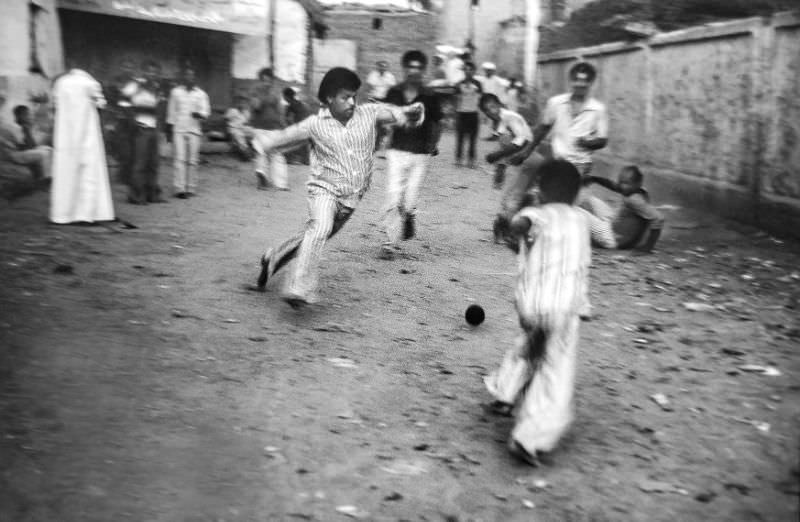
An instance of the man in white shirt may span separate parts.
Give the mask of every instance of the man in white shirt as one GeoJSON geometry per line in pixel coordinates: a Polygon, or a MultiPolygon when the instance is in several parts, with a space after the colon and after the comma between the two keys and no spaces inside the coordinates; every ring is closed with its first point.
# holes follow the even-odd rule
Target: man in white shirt
{"type": "Polygon", "coordinates": [[[167,111],[167,123],[172,131],[174,151],[173,155],[174,169],[174,175],[173,182],[176,198],[185,199],[194,195],[197,187],[197,178],[196,169],[199,162],[199,151],[203,136],[202,123],[210,114],[210,105],[208,95],[201,89],[195,85],[195,71],[191,68],[185,68],[183,76],[183,84],[173,88],[170,94],[167,111]]]}
{"type": "Polygon", "coordinates": [[[482,65],[484,76],[477,78],[481,81],[484,93],[494,94],[498,98],[501,103],[506,104],[506,91],[509,85],[509,81],[501,77],[496,74],[496,67],[494,63],[488,62],[484,62],[482,65]]]}
{"type": "Polygon", "coordinates": [[[570,92],[553,96],[547,101],[542,122],[535,130],[533,140],[526,150],[529,154],[552,130],[552,148],[554,158],[567,160],[575,166],[584,178],[590,173],[592,166],[592,153],[606,146],[608,139],[608,119],[605,105],[588,94],[596,76],[596,69],[588,62],[579,62],[571,67],[569,74],[571,88],[570,92]]]}
{"type": "Polygon", "coordinates": [[[377,69],[370,72],[367,77],[366,82],[369,87],[368,95],[371,100],[376,101],[384,101],[389,89],[398,83],[394,75],[388,71],[388,63],[383,60],[377,62],[377,69]]]}

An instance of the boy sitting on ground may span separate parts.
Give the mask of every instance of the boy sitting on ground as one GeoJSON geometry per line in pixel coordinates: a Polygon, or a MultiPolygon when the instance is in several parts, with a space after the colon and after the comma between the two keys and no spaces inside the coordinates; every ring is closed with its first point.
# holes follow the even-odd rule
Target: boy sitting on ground
{"type": "Polygon", "coordinates": [[[646,252],[651,252],[660,236],[664,221],[662,214],[650,203],[648,192],[643,187],[643,176],[638,167],[631,165],[623,168],[619,173],[616,182],[602,177],[589,176],[584,180],[584,184],[596,183],[623,196],[622,203],[616,211],[611,209],[605,202],[595,196],[590,196],[580,205],[591,214],[590,220],[592,243],[603,248],[631,249],[636,248],[646,252]]]}

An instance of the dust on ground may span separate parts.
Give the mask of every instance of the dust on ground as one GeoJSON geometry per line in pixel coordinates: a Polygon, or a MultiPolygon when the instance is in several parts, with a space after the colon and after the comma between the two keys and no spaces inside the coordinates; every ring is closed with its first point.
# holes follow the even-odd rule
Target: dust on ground
{"type": "MultiPolygon", "coordinates": [[[[270,521],[274,520],[545,521],[797,520],[798,512],[798,428],[800,424],[798,289],[798,245],[694,211],[668,205],[666,233],[653,256],[596,251],[590,275],[595,318],[581,326],[574,426],[544,466],[535,469],[514,460],[505,450],[511,420],[486,414],[482,406],[490,400],[480,378],[496,366],[518,331],[512,303],[515,261],[510,251],[491,242],[491,220],[500,199],[484,171],[453,168],[449,154],[434,159],[419,206],[418,235],[395,261],[378,260],[385,161],[379,160],[373,187],[343,232],[329,243],[323,264],[321,303],[297,313],[277,298],[278,280],[263,294],[250,292],[264,248],[294,232],[305,221],[304,167],[291,166],[291,192],[257,191],[249,166],[214,156],[203,167],[200,197],[144,207],[126,205],[122,186],[114,186],[118,215],[139,228],[47,225],[47,193],[39,191],[0,208],[0,345],[0,521],[270,521]],[[488,319],[476,329],[465,324],[462,313],[471,302],[483,305],[488,319]]],[[[170,168],[163,167],[162,183],[169,186],[170,168]]]]}

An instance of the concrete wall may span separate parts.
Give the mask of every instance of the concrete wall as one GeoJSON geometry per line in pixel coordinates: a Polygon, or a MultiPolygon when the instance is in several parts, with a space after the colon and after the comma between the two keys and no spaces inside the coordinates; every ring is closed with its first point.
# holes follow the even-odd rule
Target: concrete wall
{"type": "MultiPolygon", "coordinates": [[[[474,12],[474,44],[476,49],[474,58],[477,64],[493,59],[493,51],[500,28],[500,22],[510,19],[514,15],[524,14],[524,2],[519,2],[515,0],[481,0],[479,9],[474,12]]],[[[439,38],[440,43],[459,47],[463,46],[469,37],[470,19],[470,0],[446,0],[441,12],[439,38]]]]}
{"type": "Polygon", "coordinates": [[[44,74],[31,72],[31,51],[32,41],[30,37],[31,13],[28,0],[1,0],[0,5],[0,93],[5,96],[6,102],[0,109],[0,116],[9,118],[13,106],[20,104],[25,104],[46,113],[46,104],[34,103],[40,96],[48,92],[51,79],[63,70],[63,59],[61,45],[61,39],[54,0],[41,0],[37,2],[44,8],[37,13],[37,53],[44,74]]]}
{"type": "Polygon", "coordinates": [[[325,38],[352,40],[357,44],[357,71],[363,80],[379,60],[386,60],[389,64],[389,69],[400,80],[402,76],[400,61],[402,54],[407,50],[418,49],[429,55],[434,54],[438,29],[438,18],[432,13],[334,10],[326,13],[326,23],[330,26],[325,38]],[[374,19],[380,20],[381,29],[373,29],[374,19]]]}
{"type": "Polygon", "coordinates": [[[599,73],[594,89],[595,96],[608,105],[611,127],[609,146],[598,155],[600,167],[607,175],[624,163],[635,163],[643,167],[651,185],[658,185],[661,192],[713,209],[723,215],[800,236],[800,226],[788,226],[788,221],[800,225],[800,19],[800,13],[783,13],[767,19],[755,18],[661,34],[638,44],[609,44],[540,55],[537,87],[542,99],[567,89],[567,70],[580,57],[597,65],[599,73]]]}

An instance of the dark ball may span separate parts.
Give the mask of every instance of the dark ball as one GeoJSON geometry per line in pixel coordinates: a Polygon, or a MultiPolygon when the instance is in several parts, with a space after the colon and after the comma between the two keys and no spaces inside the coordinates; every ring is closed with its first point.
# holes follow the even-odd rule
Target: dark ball
{"type": "Polygon", "coordinates": [[[465,319],[467,323],[473,326],[477,326],[483,322],[485,318],[485,313],[483,309],[480,305],[474,304],[470,304],[467,308],[465,312],[465,319]]]}

